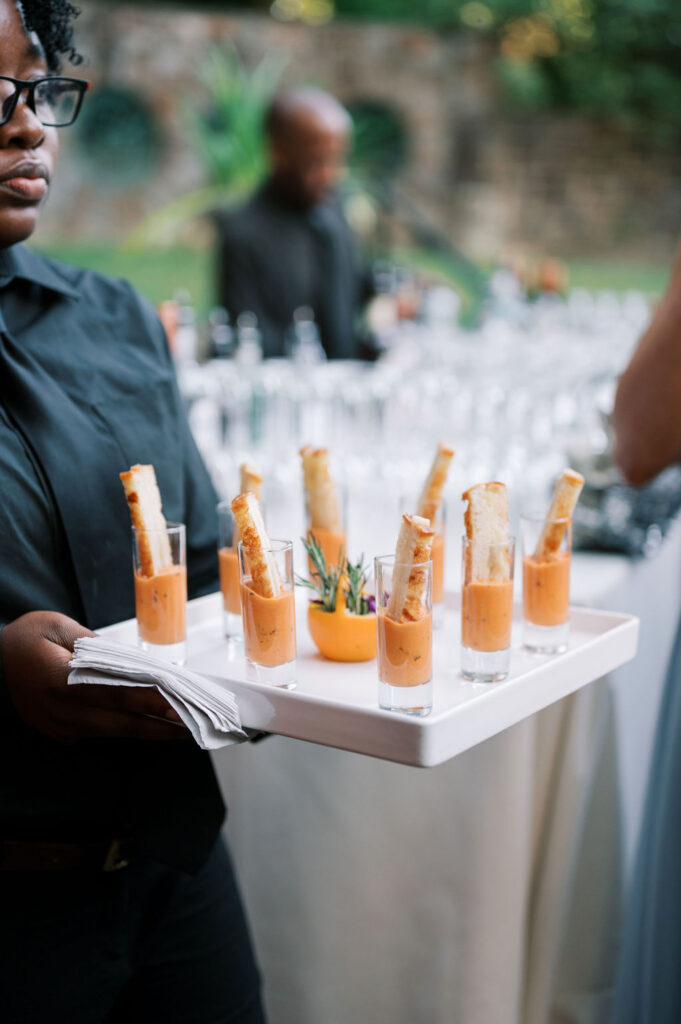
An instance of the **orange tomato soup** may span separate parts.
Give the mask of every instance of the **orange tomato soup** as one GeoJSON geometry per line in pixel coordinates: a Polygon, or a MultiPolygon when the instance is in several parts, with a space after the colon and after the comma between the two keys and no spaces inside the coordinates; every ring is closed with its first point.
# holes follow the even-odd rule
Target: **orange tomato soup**
{"type": "Polygon", "coordinates": [[[435,604],[441,603],[444,599],[444,592],[445,542],[444,537],[440,534],[435,534],[433,538],[431,551],[432,567],[432,603],[435,604]]]}
{"type": "Polygon", "coordinates": [[[186,638],[187,575],[185,566],[171,566],[166,569],[150,577],[135,574],[134,581],[135,591],[136,613],[140,638],[145,642],[162,645],[179,643],[186,638]]]}
{"type": "Polygon", "coordinates": [[[224,547],[218,550],[220,578],[220,585],[223,598],[224,610],[237,615],[241,613],[241,605],[239,571],[238,554],[236,549],[224,547]]]}
{"type": "MultiPolygon", "coordinates": [[[[313,534],[322,551],[327,564],[331,566],[337,565],[342,551],[345,558],[346,546],[346,534],[342,531],[335,531],[317,528],[313,528],[308,531],[308,539],[311,532],[313,534]]],[[[308,557],[308,564],[310,573],[314,572],[314,567],[308,557]]]]}
{"type": "Polygon", "coordinates": [[[534,625],[547,626],[561,625],[569,619],[570,562],[570,551],[562,550],[548,556],[541,561],[537,561],[533,556],[526,556],[523,560],[523,606],[525,619],[534,625]]]}
{"type": "Polygon", "coordinates": [[[266,598],[256,593],[245,582],[240,586],[244,632],[245,656],[255,663],[267,667],[274,667],[294,661],[296,655],[295,606],[293,591],[283,591],[278,597],[266,598]]]}
{"type": "Polygon", "coordinates": [[[462,644],[470,649],[486,652],[505,650],[510,644],[513,609],[513,585],[511,580],[499,580],[485,581],[477,580],[463,586],[462,595],[462,644]]]}
{"type": "Polygon", "coordinates": [[[378,663],[379,677],[383,682],[393,686],[407,687],[425,684],[432,678],[432,616],[430,612],[417,621],[397,622],[387,616],[384,609],[380,609],[377,616],[378,648],[378,663]]]}

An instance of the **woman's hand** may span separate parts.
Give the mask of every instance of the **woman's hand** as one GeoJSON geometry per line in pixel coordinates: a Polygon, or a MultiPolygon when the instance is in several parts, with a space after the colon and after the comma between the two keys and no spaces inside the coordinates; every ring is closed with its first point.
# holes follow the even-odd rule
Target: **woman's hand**
{"type": "Polygon", "coordinates": [[[5,683],[15,710],[28,725],[54,740],[66,743],[88,738],[129,738],[147,740],[173,740],[191,737],[180,718],[155,688],[84,685],[68,686],[69,666],[76,638],[95,634],[69,617],[53,612],[37,611],[28,613],[5,626],[0,633],[0,653],[5,683]]]}

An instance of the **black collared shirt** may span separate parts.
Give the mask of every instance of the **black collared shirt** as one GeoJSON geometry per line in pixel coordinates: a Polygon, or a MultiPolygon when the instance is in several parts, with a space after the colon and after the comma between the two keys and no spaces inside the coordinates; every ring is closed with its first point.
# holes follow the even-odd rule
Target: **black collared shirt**
{"type": "MultiPolygon", "coordinates": [[[[0,252],[0,625],[32,610],[57,610],[94,629],[134,615],[129,515],[118,473],[135,463],[154,463],[167,518],[187,525],[189,597],[217,589],[215,492],[189,431],[163,330],[153,310],[126,283],[55,263],[21,246],[0,252]]],[[[143,852],[192,867],[218,829],[224,812],[208,756],[192,744],[92,741],[68,747],[54,743],[27,727],[14,712],[7,694],[0,693],[0,835],[19,838],[36,834],[51,838],[135,833],[143,852]]]]}
{"type": "Polygon", "coordinates": [[[267,358],[286,355],[286,344],[296,308],[312,307],[320,333],[321,342],[329,358],[356,358],[361,349],[356,322],[361,306],[371,295],[369,275],[359,264],[352,234],[336,196],[308,210],[290,203],[270,180],[259,189],[242,209],[216,214],[218,241],[218,296],[234,321],[244,311],[255,312],[262,335],[264,354],[267,358]]]}

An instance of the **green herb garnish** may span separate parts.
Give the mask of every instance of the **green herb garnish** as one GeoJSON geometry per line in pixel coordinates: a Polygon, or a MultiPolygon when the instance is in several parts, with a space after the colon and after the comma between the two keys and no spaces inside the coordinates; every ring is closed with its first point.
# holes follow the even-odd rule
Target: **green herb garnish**
{"type": "Polygon", "coordinates": [[[348,559],[346,560],[345,571],[347,582],[347,588],[345,592],[347,611],[357,615],[364,615],[372,611],[370,598],[363,592],[369,575],[369,569],[364,566],[364,557],[363,553],[358,562],[354,564],[348,559]]]}
{"type": "Polygon", "coordinates": [[[301,538],[302,542],[314,568],[309,579],[300,576],[296,577],[296,584],[314,590],[317,596],[313,603],[321,605],[325,612],[335,612],[339,584],[344,577],[347,584],[344,590],[346,612],[357,615],[366,615],[375,611],[374,596],[363,593],[370,571],[364,564],[364,554],[354,565],[349,559],[345,559],[342,549],[336,566],[331,567],[327,564],[321,548],[311,530],[306,538],[301,538]]]}
{"type": "Polygon", "coordinates": [[[324,610],[328,612],[335,612],[338,586],[344,570],[344,551],[340,553],[338,564],[333,567],[328,567],[323,553],[313,533],[309,532],[307,538],[301,539],[314,568],[311,580],[297,575],[296,581],[298,585],[314,590],[318,596],[315,602],[321,604],[324,610]]]}

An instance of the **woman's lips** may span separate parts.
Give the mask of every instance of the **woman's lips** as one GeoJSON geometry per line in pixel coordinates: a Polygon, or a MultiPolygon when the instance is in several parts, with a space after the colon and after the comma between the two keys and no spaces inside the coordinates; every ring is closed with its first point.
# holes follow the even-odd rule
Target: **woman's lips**
{"type": "Polygon", "coordinates": [[[38,202],[45,197],[48,187],[48,181],[43,177],[28,177],[18,176],[13,178],[0,181],[0,189],[9,192],[13,195],[23,199],[29,202],[38,202]]]}

